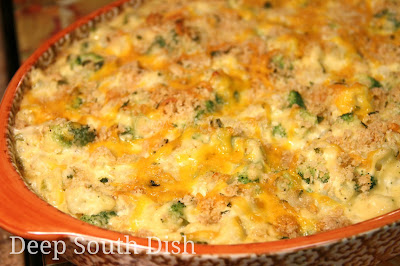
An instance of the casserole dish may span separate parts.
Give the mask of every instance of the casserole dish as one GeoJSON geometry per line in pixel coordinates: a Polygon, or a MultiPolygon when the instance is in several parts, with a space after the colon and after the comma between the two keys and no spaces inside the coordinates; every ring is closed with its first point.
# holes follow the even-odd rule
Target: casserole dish
{"type": "Polygon", "coordinates": [[[0,168],[3,174],[0,192],[0,198],[3,204],[0,208],[0,225],[12,233],[28,238],[42,240],[64,239],[68,242],[65,257],[72,262],[79,264],[84,263],[103,263],[110,262],[123,264],[137,262],[176,265],[202,263],[209,263],[217,265],[222,263],[229,264],[251,263],[274,264],[284,263],[288,264],[325,263],[340,263],[373,264],[399,254],[398,241],[400,237],[400,230],[398,224],[400,214],[398,210],[382,216],[354,225],[310,236],[264,243],[232,245],[213,245],[195,244],[194,255],[183,254],[184,247],[180,245],[181,254],[168,254],[173,248],[173,243],[168,242],[166,246],[160,247],[161,254],[146,254],[149,248],[158,250],[160,243],[156,241],[151,242],[151,247],[147,239],[129,236],[128,240],[135,242],[129,248],[141,250],[140,254],[119,254],[109,255],[101,253],[94,255],[89,253],[77,254],[73,252],[77,245],[75,241],[78,236],[79,241],[94,245],[95,242],[112,241],[116,244],[126,238],[123,234],[91,226],[62,213],[43,201],[29,190],[21,177],[19,163],[16,157],[13,136],[10,131],[24,91],[28,89],[30,85],[27,78],[33,67],[38,68],[45,67],[52,63],[55,56],[74,40],[85,37],[93,26],[113,18],[128,6],[137,6],[141,3],[137,1],[120,1],[106,7],[79,21],[55,36],[38,49],[25,63],[17,73],[11,82],[3,99],[1,107],[1,126],[0,133],[3,137],[0,141],[2,151],[0,164],[0,168]]]}

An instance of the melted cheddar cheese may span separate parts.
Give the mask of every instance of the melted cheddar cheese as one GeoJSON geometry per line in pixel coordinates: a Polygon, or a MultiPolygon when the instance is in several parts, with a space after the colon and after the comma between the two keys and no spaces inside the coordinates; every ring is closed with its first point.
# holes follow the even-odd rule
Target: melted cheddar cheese
{"type": "Polygon", "coordinates": [[[140,236],[155,236],[165,240],[181,240],[182,236],[199,243],[228,244],[270,241],[313,234],[363,221],[397,209],[400,205],[400,163],[399,158],[400,118],[400,8],[394,1],[356,0],[323,1],[293,0],[278,1],[238,0],[155,1],[150,0],[137,9],[127,9],[111,21],[94,29],[87,38],[75,42],[59,54],[54,63],[45,69],[35,68],[30,73],[31,90],[26,91],[17,114],[13,132],[22,173],[29,186],[45,200],[64,212],[84,221],[113,230],[140,236]]]}

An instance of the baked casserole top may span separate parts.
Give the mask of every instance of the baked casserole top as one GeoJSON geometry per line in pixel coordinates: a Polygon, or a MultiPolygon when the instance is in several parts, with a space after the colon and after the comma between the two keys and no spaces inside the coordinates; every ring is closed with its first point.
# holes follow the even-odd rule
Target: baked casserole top
{"type": "Polygon", "coordinates": [[[181,240],[183,236],[198,243],[231,244],[270,241],[313,234],[363,221],[400,208],[400,164],[399,159],[400,121],[400,8],[394,0],[358,0],[292,0],[278,1],[238,0],[188,1],[172,0],[168,1],[147,1],[136,9],[127,9],[111,21],[94,28],[87,38],[75,42],[59,54],[54,63],[45,69],[35,68],[30,73],[31,89],[25,92],[13,129],[16,148],[23,176],[33,191],[55,207],[79,219],[108,229],[143,237],[155,236],[165,240],[181,240]]]}

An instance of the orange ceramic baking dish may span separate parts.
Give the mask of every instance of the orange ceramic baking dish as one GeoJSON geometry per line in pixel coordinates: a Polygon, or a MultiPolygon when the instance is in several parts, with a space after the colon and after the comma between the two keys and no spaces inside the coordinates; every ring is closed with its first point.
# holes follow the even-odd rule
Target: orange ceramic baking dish
{"type": "Polygon", "coordinates": [[[149,246],[148,239],[131,236],[93,226],[63,213],[47,203],[31,191],[24,182],[18,169],[15,157],[12,136],[10,132],[24,90],[28,89],[27,76],[33,67],[44,67],[50,64],[59,51],[68,46],[73,40],[85,37],[92,26],[99,23],[113,18],[128,6],[140,7],[140,0],[121,0],[104,7],[64,29],[42,45],[22,66],[11,81],[3,98],[0,109],[0,174],[0,227],[14,234],[25,238],[37,240],[65,240],[66,250],[63,257],[76,264],[95,264],[111,263],[115,264],[170,265],[239,265],[314,264],[342,264],[365,265],[374,264],[400,255],[400,210],[395,211],[354,225],[314,235],[265,243],[230,245],[214,245],[194,244],[195,254],[182,254],[184,250],[183,243],[179,245],[180,254],[166,252],[173,250],[172,243],[162,243],[158,254],[147,254],[150,247],[159,250],[159,242],[153,241],[149,246]],[[77,244],[87,244],[94,241],[118,244],[119,239],[124,242],[133,241],[128,247],[132,250],[136,249],[138,254],[105,254],[101,252],[93,255],[88,253],[76,254],[77,244]],[[77,236],[80,242],[74,242],[77,236]]]}

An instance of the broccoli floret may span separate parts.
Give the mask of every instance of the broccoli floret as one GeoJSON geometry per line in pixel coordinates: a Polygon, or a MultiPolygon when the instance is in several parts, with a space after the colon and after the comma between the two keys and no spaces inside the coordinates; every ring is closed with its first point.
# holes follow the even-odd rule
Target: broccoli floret
{"type": "Polygon", "coordinates": [[[330,177],[329,173],[325,173],[323,176],[319,176],[318,179],[323,183],[327,183],[329,181],[330,177]]]}
{"type": "MultiPolygon", "coordinates": [[[[369,174],[368,174],[370,177],[370,181],[366,183],[361,183],[361,185],[359,180],[354,180],[356,181],[355,183],[354,190],[358,192],[361,192],[368,191],[374,188],[378,183],[378,182],[377,178],[369,174]]],[[[363,174],[363,172],[360,173],[363,174]]]]}
{"type": "Polygon", "coordinates": [[[153,48],[157,47],[162,48],[163,48],[167,45],[166,41],[163,36],[159,35],[157,35],[154,40],[149,47],[146,53],[148,53],[152,52],[153,48]]]}
{"type": "Polygon", "coordinates": [[[201,119],[204,114],[205,114],[205,110],[199,110],[196,114],[195,116],[195,120],[197,120],[201,119]]]}
{"type": "Polygon", "coordinates": [[[278,125],[273,127],[272,133],[274,137],[275,136],[286,137],[287,135],[285,129],[281,124],[278,125]]]}
{"type": "Polygon", "coordinates": [[[94,215],[83,215],[79,218],[83,221],[91,224],[96,226],[100,226],[103,227],[107,225],[111,217],[117,216],[117,214],[113,211],[103,211],[99,213],[94,215]]]}
{"type": "Polygon", "coordinates": [[[370,84],[369,88],[381,88],[383,87],[381,83],[377,80],[374,78],[370,76],[368,76],[369,82],[370,80],[370,84]]]}
{"type": "Polygon", "coordinates": [[[310,178],[306,178],[304,177],[304,173],[300,171],[298,171],[298,174],[302,179],[304,181],[308,184],[310,184],[311,181],[310,178]]]}
{"type": "Polygon", "coordinates": [[[245,184],[252,183],[259,183],[259,179],[253,180],[249,179],[247,175],[245,174],[239,174],[238,178],[238,182],[245,184]]]}
{"type": "Polygon", "coordinates": [[[88,65],[92,65],[94,69],[96,71],[100,69],[104,64],[104,58],[101,56],[97,54],[93,53],[85,53],[80,55],[74,56],[70,56],[69,58],[71,69],[72,69],[77,65],[85,66],[88,65]]]}
{"type": "Polygon", "coordinates": [[[383,9],[374,15],[374,17],[379,18],[384,18],[393,25],[393,30],[395,31],[400,28],[400,19],[399,21],[396,17],[396,13],[392,12],[387,9],[383,9]]]}
{"type": "Polygon", "coordinates": [[[247,176],[245,175],[239,175],[238,178],[238,180],[240,183],[247,184],[251,182],[247,176]]]}
{"type": "Polygon", "coordinates": [[[125,130],[120,133],[119,134],[119,138],[120,136],[121,140],[125,141],[132,140],[138,138],[135,134],[135,132],[134,128],[130,127],[126,127],[125,130]]]}
{"type": "Polygon", "coordinates": [[[184,213],[183,214],[183,209],[186,207],[185,204],[179,201],[171,205],[170,209],[172,213],[173,213],[177,216],[179,217],[183,217],[184,213]]]}
{"type": "Polygon", "coordinates": [[[310,167],[306,168],[308,169],[298,169],[297,173],[301,178],[302,180],[308,184],[314,184],[314,180],[318,179],[319,181],[323,183],[327,183],[329,181],[330,177],[329,172],[324,172],[326,173],[321,172],[314,168],[310,167]]]}
{"type": "Polygon", "coordinates": [[[160,48],[161,46],[161,48],[166,46],[166,42],[165,40],[162,36],[158,35],[155,38],[154,42],[152,43],[158,45],[160,48]]]}
{"type": "Polygon", "coordinates": [[[284,69],[285,65],[283,56],[281,55],[277,55],[272,58],[272,62],[273,64],[281,69],[284,69]]]}
{"type": "Polygon", "coordinates": [[[72,102],[71,106],[73,109],[77,109],[81,107],[80,106],[84,103],[83,102],[82,98],[78,97],[77,97],[73,99],[72,102]]]}
{"type": "Polygon", "coordinates": [[[216,94],[215,97],[215,102],[218,104],[223,104],[224,102],[223,97],[218,94],[216,94]]]}
{"type": "Polygon", "coordinates": [[[196,120],[198,120],[202,118],[203,116],[204,115],[208,113],[212,113],[216,111],[224,102],[223,98],[219,94],[215,94],[215,101],[211,100],[207,100],[205,103],[205,107],[204,109],[200,109],[201,107],[199,106],[195,109],[197,112],[194,118],[196,120]]]}
{"type": "Polygon", "coordinates": [[[371,181],[370,186],[370,191],[372,189],[376,186],[378,181],[377,178],[376,178],[373,176],[371,176],[370,183],[371,181]]]}
{"type": "Polygon", "coordinates": [[[184,213],[184,208],[186,208],[185,204],[180,201],[177,202],[172,204],[170,208],[171,215],[175,221],[176,222],[181,226],[186,226],[190,223],[186,220],[184,213]]]}
{"type": "Polygon", "coordinates": [[[215,109],[215,105],[213,101],[209,100],[207,102],[206,100],[205,106],[206,104],[206,108],[208,112],[213,112],[215,109]]]}
{"type": "Polygon", "coordinates": [[[75,146],[81,147],[86,145],[91,142],[93,142],[96,136],[96,130],[91,130],[89,126],[74,122],[67,122],[67,123],[54,126],[49,130],[53,133],[53,138],[64,146],[68,147],[75,146]]]}
{"type": "Polygon", "coordinates": [[[291,90],[288,97],[289,107],[291,107],[295,104],[296,104],[300,107],[306,109],[306,107],[302,98],[302,97],[299,92],[293,90],[291,90]]]}
{"type": "Polygon", "coordinates": [[[300,116],[305,120],[313,124],[317,124],[319,123],[318,121],[318,117],[304,109],[301,109],[300,112],[300,116]]]}
{"type": "Polygon", "coordinates": [[[351,111],[351,113],[347,113],[340,116],[340,117],[343,121],[350,122],[354,120],[354,115],[351,111]]]}

